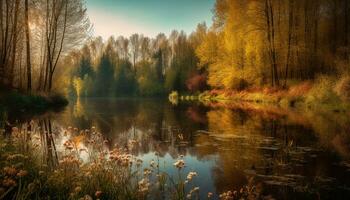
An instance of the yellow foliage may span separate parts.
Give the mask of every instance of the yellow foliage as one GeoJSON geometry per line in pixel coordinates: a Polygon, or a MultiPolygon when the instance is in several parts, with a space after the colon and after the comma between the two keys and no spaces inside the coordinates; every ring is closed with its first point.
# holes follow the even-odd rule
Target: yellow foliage
{"type": "Polygon", "coordinates": [[[73,84],[77,94],[77,97],[80,97],[82,93],[83,87],[83,82],[79,77],[75,77],[73,80],[73,84]]]}

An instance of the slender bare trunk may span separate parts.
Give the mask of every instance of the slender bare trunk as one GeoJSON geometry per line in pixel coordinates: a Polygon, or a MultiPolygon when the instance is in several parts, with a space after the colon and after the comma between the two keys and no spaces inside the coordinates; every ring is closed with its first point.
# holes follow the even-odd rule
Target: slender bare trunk
{"type": "Polygon", "coordinates": [[[289,15],[288,19],[289,23],[288,28],[288,45],[286,63],[285,74],[284,83],[283,87],[285,88],[287,86],[287,82],[289,66],[291,50],[292,31],[293,27],[293,21],[294,13],[293,9],[294,3],[293,5],[293,0],[289,0],[289,15]]]}
{"type": "Polygon", "coordinates": [[[3,40],[4,37],[3,32],[4,34],[3,27],[3,1],[0,1],[0,32],[1,30],[0,37],[1,46],[0,53],[0,87],[3,83],[4,85],[4,75],[5,69],[4,71],[4,66],[1,61],[2,61],[2,57],[3,55],[2,51],[4,47],[3,40]]]}
{"type": "Polygon", "coordinates": [[[11,66],[11,70],[9,80],[9,84],[13,86],[14,75],[14,71],[16,59],[16,55],[17,39],[17,24],[19,9],[19,0],[16,0],[15,2],[14,19],[13,30],[12,47],[12,51],[11,66]]]}
{"type": "Polygon", "coordinates": [[[29,25],[28,6],[28,0],[25,0],[25,26],[26,42],[27,60],[27,88],[28,92],[30,92],[32,88],[32,83],[31,78],[32,80],[31,73],[31,66],[30,49],[30,34],[29,25]]]}

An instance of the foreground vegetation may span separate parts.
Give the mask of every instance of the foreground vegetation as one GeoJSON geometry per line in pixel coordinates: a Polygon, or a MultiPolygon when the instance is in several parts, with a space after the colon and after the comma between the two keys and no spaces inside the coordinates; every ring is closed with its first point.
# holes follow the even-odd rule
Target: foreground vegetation
{"type": "MultiPolygon", "coordinates": [[[[130,154],[133,148],[138,145],[138,141],[130,140],[126,148],[117,146],[111,150],[106,149],[106,142],[93,126],[91,130],[79,130],[71,128],[63,131],[61,136],[51,132],[51,125],[49,121],[42,120],[38,123],[44,127],[37,126],[33,121],[24,125],[20,128],[14,127],[10,135],[1,138],[0,143],[0,199],[44,199],[142,199],[199,199],[199,188],[190,183],[198,175],[194,170],[184,175],[185,162],[181,155],[173,165],[177,169],[178,175],[171,176],[161,170],[159,157],[146,164],[140,159],[130,154]],[[55,143],[60,136],[64,138],[61,144],[55,143]]],[[[254,199],[259,198],[259,193],[253,185],[249,185],[238,192],[229,191],[220,195],[220,199],[236,199],[247,198],[254,199]]],[[[216,198],[213,193],[208,192],[207,199],[216,198]]]]}

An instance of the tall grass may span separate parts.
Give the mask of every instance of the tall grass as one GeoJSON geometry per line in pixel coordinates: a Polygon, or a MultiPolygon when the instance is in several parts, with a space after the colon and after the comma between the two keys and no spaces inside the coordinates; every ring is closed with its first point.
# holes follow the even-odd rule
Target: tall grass
{"type": "MultiPolygon", "coordinates": [[[[72,127],[53,133],[50,121],[42,121],[36,124],[32,121],[19,127],[14,127],[10,135],[2,136],[0,140],[0,199],[129,199],[141,200],[148,199],[175,199],[179,200],[192,199],[199,199],[199,192],[200,188],[192,184],[192,180],[199,175],[194,171],[184,174],[186,163],[181,155],[173,165],[177,171],[177,175],[169,175],[159,167],[160,157],[158,156],[149,163],[145,163],[140,159],[130,153],[133,149],[139,145],[138,141],[130,140],[127,146],[116,146],[112,149],[107,148],[108,141],[104,140],[103,135],[93,127],[89,130],[79,130],[72,127]]],[[[221,199],[237,199],[244,196],[258,197],[253,188],[246,187],[240,192],[227,192],[221,195],[221,199]]],[[[213,195],[209,190],[207,199],[213,199],[213,195]]]]}

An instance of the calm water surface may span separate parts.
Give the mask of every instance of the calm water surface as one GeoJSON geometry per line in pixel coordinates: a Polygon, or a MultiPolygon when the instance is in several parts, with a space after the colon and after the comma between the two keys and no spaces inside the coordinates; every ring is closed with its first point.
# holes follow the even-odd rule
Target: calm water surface
{"type": "Polygon", "coordinates": [[[85,99],[77,101],[72,101],[64,111],[49,116],[54,127],[66,127],[70,126],[85,129],[95,126],[105,136],[111,149],[114,144],[126,145],[130,139],[138,140],[141,145],[134,150],[134,154],[143,159],[146,164],[156,157],[154,152],[160,152],[160,168],[170,174],[176,174],[176,170],[172,164],[183,154],[186,165],[185,171],[196,171],[199,176],[195,178],[193,184],[200,187],[201,196],[205,197],[209,191],[218,194],[227,190],[238,189],[252,180],[265,194],[269,194],[277,199],[350,199],[350,114],[345,112],[319,112],[284,110],[280,108],[268,108],[255,105],[238,104],[224,105],[217,104],[205,105],[198,103],[181,103],[175,106],[165,100],[146,99],[85,99]]]}

